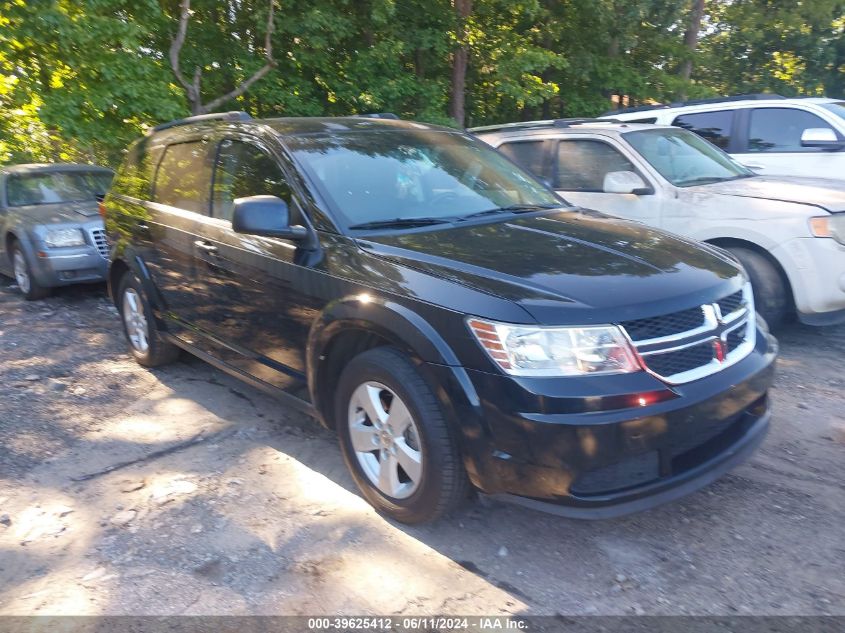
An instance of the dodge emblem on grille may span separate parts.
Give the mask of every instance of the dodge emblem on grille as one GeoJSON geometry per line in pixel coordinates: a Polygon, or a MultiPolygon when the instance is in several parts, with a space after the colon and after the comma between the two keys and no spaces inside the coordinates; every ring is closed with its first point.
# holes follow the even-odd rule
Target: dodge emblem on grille
{"type": "Polygon", "coordinates": [[[713,342],[714,354],[715,358],[719,363],[723,363],[725,359],[725,343],[721,340],[716,340],[713,342]]]}

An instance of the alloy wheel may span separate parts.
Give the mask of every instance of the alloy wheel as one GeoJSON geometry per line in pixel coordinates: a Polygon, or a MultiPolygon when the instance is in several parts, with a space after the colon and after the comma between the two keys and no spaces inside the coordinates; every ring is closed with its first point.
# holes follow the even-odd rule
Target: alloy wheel
{"type": "Polygon", "coordinates": [[[17,284],[21,291],[26,294],[31,290],[31,282],[26,262],[23,253],[19,249],[15,249],[13,256],[13,260],[14,276],[17,284]]]}
{"type": "Polygon", "coordinates": [[[381,383],[369,381],[357,387],[351,396],[348,412],[348,421],[351,444],[362,470],[373,485],[385,495],[397,499],[409,498],[419,488],[423,473],[423,456],[418,428],[408,407],[396,393],[381,383]]]}
{"type": "Polygon", "coordinates": [[[148,324],[144,313],[143,304],[137,291],[133,288],[129,287],[125,291],[123,296],[122,307],[123,318],[127,333],[130,343],[135,350],[141,353],[146,353],[149,348],[148,324]]]}

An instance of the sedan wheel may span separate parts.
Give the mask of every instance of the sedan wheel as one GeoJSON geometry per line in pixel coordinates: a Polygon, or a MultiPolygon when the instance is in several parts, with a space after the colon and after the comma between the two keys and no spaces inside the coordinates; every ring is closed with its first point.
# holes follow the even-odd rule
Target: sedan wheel
{"type": "Polygon", "coordinates": [[[353,392],[349,405],[348,420],[351,443],[358,461],[364,473],[373,485],[386,496],[396,499],[404,499],[414,494],[418,488],[422,479],[423,456],[417,427],[407,406],[396,393],[384,385],[377,382],[369,381],[362,384],[353,392]]]}
{"type": "Polygon", "coordinates": [[[149,348],[149,337],[148,324],[144,314],[143,305],[139,296],[135,289],[130,287],[125,290],[123,297],[122,308],[124,322],[128,338],[133,348],[140,353],[145,354],[149,348]]]}
{"type": "Polygon", "coordinates": [[[34,276],[20,244],[14,242],[12,247],[11,256],[11,261],[15,280],[21,292],[27,300],[35,300],[42,299],[50,295],[51,288],[40,285],[34,276]]]}
{"type": "Polygon", "coordinates": [[[15,249],[13,256],[13,261],[14,275],[17,285],[24,294],[29,294],[31,287],[31,281],[26,261],[22,252],[20,249],[15,249]]]}

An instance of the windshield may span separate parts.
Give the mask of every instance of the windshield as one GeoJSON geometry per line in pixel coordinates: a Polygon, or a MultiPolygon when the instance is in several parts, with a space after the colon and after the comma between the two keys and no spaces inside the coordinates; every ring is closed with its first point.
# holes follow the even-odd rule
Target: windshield
{"type": "Polygon", "coordinates": [[[820,104],[822,107],[832,112],[839,117],[845,120],[845,102],[837,102],[833,103],[826,103],[820,104]]]}
{"type": "Polygon", "coordinates": [[[495,209],[526,207],[552,207],[564,204],[555,194],[487,145],[457,133],[422,130],[386,130],[293,137],[287,141],[296,158],[347,227],[400,220],[407,222],[423,217],[433,223],[441,219],[453,219],[495,209]]]}
{"type": "Polygon", "coordinates": [[[694,133],[685,130],[665,128],[624,133],[625,140],[638,152],[665,178],[674,185],[681,187],[719,182],[753,176],[754,172],[741,165],[721,150],[694,133]]]}
{"type": "Polygon", "coordinates": [[[55,172],[39,172],[28,174],[12,174],[7,179],[7,204],[11,207],[87,201],[93,200],[107,192],[113,176],[112,172],[98,171],[57,171],[55,172]]]}

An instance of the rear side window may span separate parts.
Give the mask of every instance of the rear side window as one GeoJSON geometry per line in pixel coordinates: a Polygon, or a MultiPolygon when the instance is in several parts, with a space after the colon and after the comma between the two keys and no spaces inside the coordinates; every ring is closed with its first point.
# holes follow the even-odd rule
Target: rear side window
{"type": "Polygon", "coordinates": [[[734,111],[711,112],[680,115],[673,121],[673,125],[692,131],[724,150],[728,149],[734,118],[734,111]]]}
{"type": "Polygon", "coordinates": [[[517,164],[523,167],[538,177],[543,179],[547,182],[551,182],[552,178],[551,167],[547,158],[548,142],[540,140],[538,141],[515,141],[502,144],[498,149],[517,164]]]}
{"type": "Polygon", "coordinates": [[[819,128],[834,129],[819,117],[809,112],[791,108],[758,108],[751,111],[748,146],[748,152],[806,152],[821,151],[817,148],[801,147],[801,137],[804,130],[811,128],[819,128]]]}
{"type": "Polygon", "coordinates": [[[603,192],[605,176],[610,172],[623,171],[638,172],[633,164],[617,150],[605,142],[593,140],[563,140],[559,143],[557,155],[557,172],[554,189],[568,191],[603,192]]]}
{"type": "Polygon", "coordinates": [[[154,197],[156,202],[186,210],[204,214],[208,212],[211,181],[211,171],[209,163],[209,143],[205,141],[196,141],[169,145],[165,150],[157,171],[154,197]]]}
{"type": "Polygon", "coordinates": [[[148,139],[144,138],[134,143],[130,148],[114,179],[111,189],[113,193],[148,201],[151,194],[154,167],[161,154],[161,148],[150,148],[148,139]]]}
{"type": "Polygon", "coordinates": [[[212,215],[217,218],[231,220],[234,200],[238,198],[260,195],[269,195],[276,196],[290,203],[291,199],[291,191],[281,170],[272,157],[256,146],[245,142],[230,140],[225,140],[220,144],[215,170],[212,215]]]}

